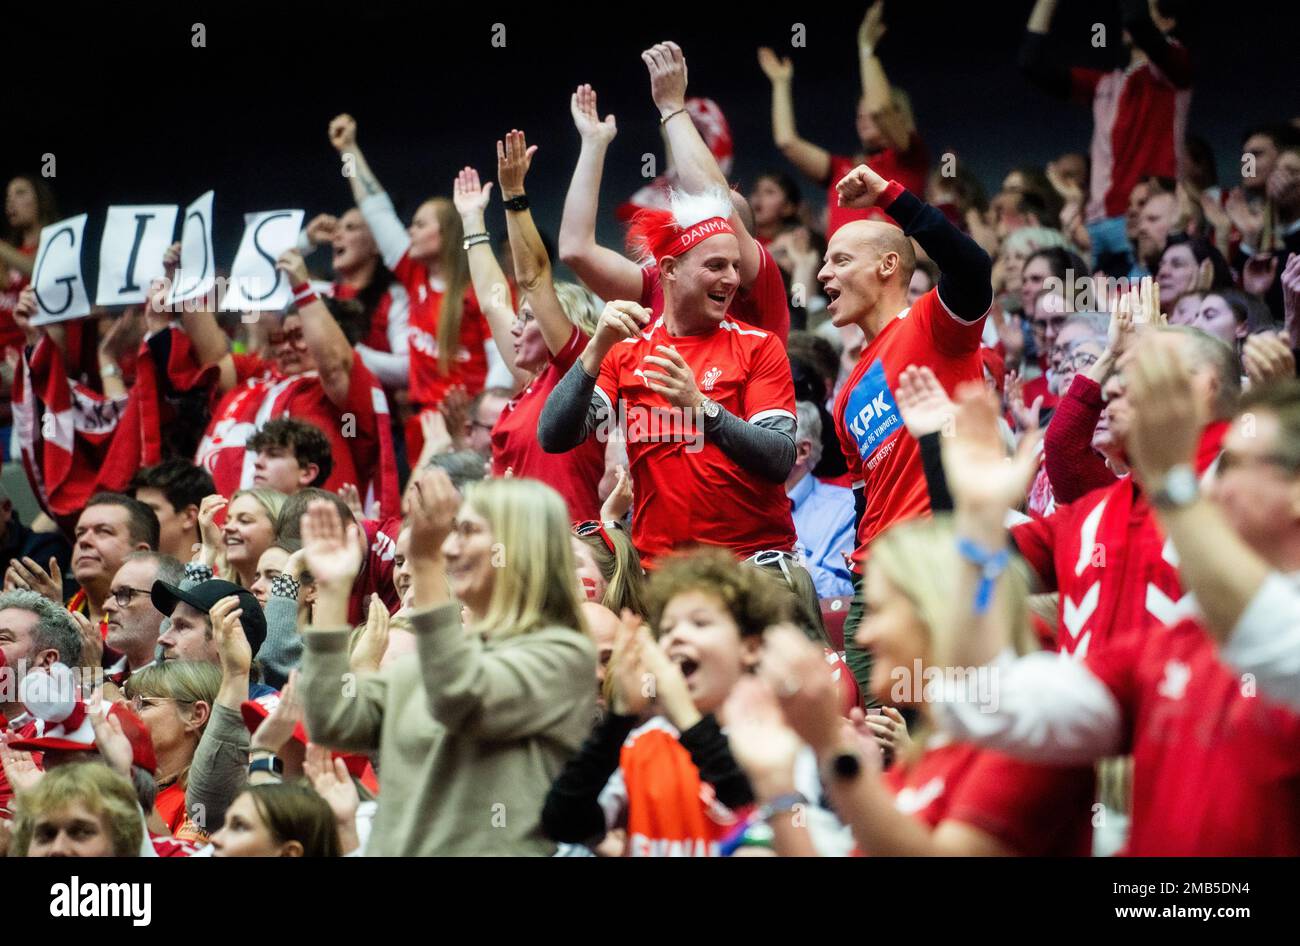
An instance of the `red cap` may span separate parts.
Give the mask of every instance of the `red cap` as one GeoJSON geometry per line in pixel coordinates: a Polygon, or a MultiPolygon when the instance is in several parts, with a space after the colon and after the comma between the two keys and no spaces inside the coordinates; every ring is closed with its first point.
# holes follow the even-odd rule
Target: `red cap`
{"type": "MultiPolygon", "coordinates": [[[[250,733],[254,732],[260,724],[274,709],[279,703],[280,697],[279,693],[272,693],[241,703],[241,712],[244,722],[250,733]]],[[[356,778],[361,778],[369,763],[368,757],[364,755],[349,754],[333,752],[331,758],[342,758],[350,774],[356,778]]],[[[291,738],[306,748],[309,738],[302,721],[296,724],[291,738]]]]}

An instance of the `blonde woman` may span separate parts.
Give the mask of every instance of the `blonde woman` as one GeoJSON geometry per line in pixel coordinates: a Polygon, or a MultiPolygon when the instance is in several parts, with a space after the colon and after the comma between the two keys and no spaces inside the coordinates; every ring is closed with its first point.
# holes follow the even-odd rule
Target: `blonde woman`
{"type": "Polygon", "coordinates": [[[203,734],[211,718],[221,684],[221,671],[215,665],[202,661],[167,660],[138,671],[126,681],[125,694],[137,714],[148,727],[158,764],[156,779],[159,791],[155,801],[155,817],[150,820],[151,830],[186,840],[201,841],[207,835],[187,817],[186,794],[190,769],[203,734]]]}
{"type": "Polygon", "coordinates": [[[227,500],[218,494],[207,496],[200,505],[199,518],[202,544],[193,563],[187,569],[187,576],[192,580],[203,580],[213,577],[226,579],[249,589],[257,582],[259,560],[276,541],[275,524],[288,496],[267,488],[239,489],[227,500]],[[225,524],[219,527],[215,524],[215,514],[222,509],[226,510],[225,524]]]}
{"type": "MultiPolygon", "coordinates": [[[[730,732],[732,750],[748,774],[761,802],[784,795],[792,784],[794,748],[800,744],[771,719],[780,717],[817,752],[831,803],[851,829],[859,852],[875,856],[950,855],[1088,855],[1090,848],[1090,807],[1094,797],[1092,768],[1037,767],[970,744],[953,742],[935,731],[929,716],[944,677],[959,600],[963,562],[951,520],[944,517],[896,526],[872,543],[865,589],[867,614],[858,631],[858,643],[874,653],[869,687],[875,700],[914,708],[918,719],[911,742],[887,773],[880,773],[880,755],[858,710],[853,712],[858,732],[849,732],[839,712],[838,690],[826,670],[820,649],[790,629],[769,633],[761,673],[766,683],[744,686],[730,709],[740,724],[730,732]],[[775,745],[790,746],[786,757],[768,750],[775,745]]],[[[1012,629],[1013,646],[1021,653],[1037,648],[1027,613],[1027,579],[1022,567],[1009,566],[1003,590],[992,603],[1012,629]]],[[[805,840],[792,832],[783,853],[807,853],[805,840]]],[[[984,698],[996,701],[996,679],[991,677],[984,698]]]]}
{"type": "Polygon", "coordinates": [[[550,784],[587,735],[594,714],[596,654],[581,617],[564,501],[544,483],[512,477],[471,484],[463,503],[443,470],[422,472],[408,491],[406,517],[411,532],[405,565],[411,573],[412,610],[409,615],[418,649],[375,673],[352,674],[348,661],[347,598],[361,559],[352,525],[346,533],[332,503],[314,502],[303,519],[304,551],[318,590],[313,625],[306,631],[302,676],[307,724],[314,741],[345,751],[377,753],[382,797],[399,801],[380,805],[366,855],[551,855],[556,847],[540,831],[540,807],[550,784]],[[462,604],[473,620],[468,629],[461,624],[462,604]]]}
{"type": "Polygon", "coordinates": [[[11,857],[134,857],[139,855],[143,839],[143,830],[136,793],[129,779],[100,762],[86,762],[65,765],[50,769],[31,790],[18,796],[11,857]]]}

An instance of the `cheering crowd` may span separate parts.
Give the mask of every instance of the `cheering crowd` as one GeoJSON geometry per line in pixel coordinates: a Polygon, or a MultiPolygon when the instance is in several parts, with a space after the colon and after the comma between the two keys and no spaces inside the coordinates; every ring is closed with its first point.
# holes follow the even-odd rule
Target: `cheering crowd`
{"type": "Polygon", "coordinates": [[[858,154],[836,155],[798,135],[792,62],[761,48],[754,76],[770,83],[772,140],[788,162],[737,188],[729,176],[735,142],[718,103],[689,95],[686,53],[669,41],[641,53],[669,169],[617,207],[627,246],[597,242],[602,171],[618,128],[587,84],[570,94],[580,149],[559,220],[535,220],[528,189],[563,178],[519,129],[498,139],[495,181],[469,166],[404,219],[378,177],[401,156],[363,151],[365,115],[334,117],[326,132],[351,193],[311,220],[276,265],[293,298],[286,311],[243,314],[166,302],[183,264],[175,244],[144,304],[78,321],[44,322],[31,275],[43,227],[59,219],[53,192],[38,175],[8,181],[0,243],[0,314],[6,435],[41,510],[28,522],[0,495],[0,855],[159,856],[1300,855],[1300,118],[1241,130],[1241,180],[1219,183],[1213,150],[1188,120],[1196,74],[1174,0],[1124,0],[1124,58],[1109,71],[1067,67],[1052,45],[1056,0],[1035,2],[1018,53],[1025,80],[1093,111],[1091,147],[1010,171],[992,198],[962,161],[929,151],[906,93],[887,78],[884,5],[877,0],[859,26],[858,154]]]}

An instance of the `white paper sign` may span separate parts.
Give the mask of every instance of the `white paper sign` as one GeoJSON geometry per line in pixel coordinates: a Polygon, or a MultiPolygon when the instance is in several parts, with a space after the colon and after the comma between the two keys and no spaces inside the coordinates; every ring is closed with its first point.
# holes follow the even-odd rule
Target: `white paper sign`
{"type": "Polygon", "coordinates": [[[171,242],[179,207],[175,205],[148,205],[144,206],[112,206],[108,208],[101,244],[96,303],[100,306],[117,306],[145,302],[151,281],[164,276],[163,255],[171,242]]]}
{"type": "Polygon", "coordinates": [[[215,287],[215,265],[212,238],[213,204],[214,192],[210,190],[198,198],[187,207],[182,223],[181,241],[182,245],[180,263],[174,278],[171,292],[167,302],[171,305],[205,295],[215,287]]]}
{"type": "Polygon", "coordinates": [[[225,311],[282,311],[291,301],[289,281],[275,266],[280,254],[295,247],[304,216],[303,210],[282,210],[246,214],[246,227],[230,273],[230,282],[221,307],[225,311]]]}
{"type": "Polygon", "coordinates": [[[34,326],[85,317],[91,310],[81,269],[81,250],[87,215],[83,214],[47,226],[42,229],[32,280],[38,305],[38,314],[30,321],[34,326]]]}

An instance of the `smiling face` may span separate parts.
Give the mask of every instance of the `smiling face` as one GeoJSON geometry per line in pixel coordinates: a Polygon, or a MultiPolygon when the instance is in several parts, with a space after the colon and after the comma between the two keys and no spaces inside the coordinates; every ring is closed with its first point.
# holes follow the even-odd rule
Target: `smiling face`
{"type": "Polygon", "coordinates": [[[876,309],[886,285],[901,278],[904,264],[898,246],[901,229],[876,221],[853,221],[837,229],[829,241],[823,265],[817,276],[829,301],[828,308],[834,325],[862,324],[876,309]]]}
{"type": "Polygon", "coordinates": [[[425,201],[417,210],[408,229],[408,233],[411,243],[409,250],[410,255],[414,260],[429,261],[437,258],[442,250],[442,233],[435,206],[432,201],[425,201]]]}
{"type": "Polygon", "coordinates": [[[446,562],[448,579],[453,595],[479,617],[486,613],[496,579],[496,569],[493,564],[495,550],[493,534],[489,523],[467,503],[462,503],[454,527],[447,537],[442,548],[446,562]]]}
{"type": "Polygon", "coordinates": [[[393,581],[400,600],[402,609],[408,609],[413,606],[412,575],[409,558],[411,531],[409,527],[405,527],[400,531],[395,544],[395,553],[393,569],[393,581]]]}
{"type": "Polygon", "coordinates": [[[332,241],[332,264],[336,273],[343,275],[356,270],[370,262],[378,259],[378,249],[373,237],[359,209],[351,208],[341,216],[332,241]]]}
{"type": "Polygon", "coordinates": [[[595,558],[591,545],[572,535],[571,541],[575,562],[580,594],[584,600],[599,602],[603,600],[607,587],[607,582],[595,558]]]}
{"type": "Polygon", "coordinates": [[[244,494],[235,499],[228,507],[226,522],[223,528],[223,537],[228,563],[241,572],[253,573],[261,556],[274,540],[274,523],[265,507],[252,495],[244,494]]]}
{"type": "Polygon", "coordinates": [[[1216,474],[1208,488],[1209,498],[1218,505],[1236,532],[1257,552],[1272,561],[1274,553],[1285,545],[1300,518],[1300,483],[1294,465],[1283,457],[1279,442],[1281,429],[1277,416],[1269,410],[1260,408],[1244,414],[1233,422],[1224,438],[1222,452],[1216,474]]]}
{"type": "Polygon", "coordinates": [[[82,513],[76,525],[73,555],[73,574],[82,586],[89,584],[98,585],[109,581],[122,565],[129,553],[149,547],[144,543],[132,543],[129,532],[129,512],[124,506],[103,503],[87,507],[82,513]]]}
{"type": "Polygon", "coordinates": [[[273,546],[266,549],[258,560],[257,567],[250,590],[264,609],[268,600],[273,579],[282,573],[290,555],[286,550],[277,546],[273,546]]]}
{"type": "MultiPolygon", "coordinates": [[[[869,688],[872,698],[883,703],[894,703],[891,691],[896,678],[895,671],[898,667],[910,674],[917,659],[925,660],[928,656],[928,633],[910,599],[878,568],[868,568],[864,588],[866,610],[856,636],[857,645],[872,652],[872,664],[869,688]]],[[[915,693],[921,692],[920,681],[907,690],[915,693]]]]}
{"type": "Polygon", "coordinates": [[[740,284],[740,261],[739,244],[734,234],[720,233],[702,241],[678,257],[664,257],[660,265],[665,291],[670,295],[674,312],[689,323],[702,318],[715,325],[722,322],[740,284]]]}
{"type": "Polygon", "coordinates": [[[657,630],[659,645],[670,659],[679,665],[697,709],[704,714],[716,712],[722,705],[741,675],[758,664],[762,639],[756,636],[742,637],[737,624],[718,596],[703,591],[691,590],[674,596],[664,607],[657,630]]]}
{"type": "Polygon", "coordinates": [[[534,373],[541,371],[550,360],[550,355],[530,303],[525,301],[520,307],[511,330],[514,347],[514,361],[515,367],[525,372],[534,373]]]}
{"type": "Polygon", "coordinates": [[[111,857],[115,854],[110,827],[106,816],[94,814],[82,800],[72,800],[66,806],[41,814],[36,818],[28,851],[28,857],[111,857]]]}
{"type": "Polygon", "coordinates": [[[242,792],[227,811],[223,828],[211,837],[214,857],[264,857],[301,856],[302,848],[297,842],[284,843],[277,840],[271,832],[249,792],[242,792]]]}
{"type": "Polygon", "coordinates": [[[1162,255],[1156,281],[1159,286],[1161,299],[1164,304],[1175,302],[1192,289],[1196,283],[1200,266],[1188,244],[1180,243],[1168,247],[1162,255]]]}
{"type": "Polygon", "coordinates": [[[301,315],[295,314],[286,315],[277,327],[274,323],[275,315],[268,316],[272,321],[272,328],[267,332],[272,358],[278,371],[283,375],[289,376],[298,374],[315,368],[315,362],[308,348],[303,331],[301,315]]]}

